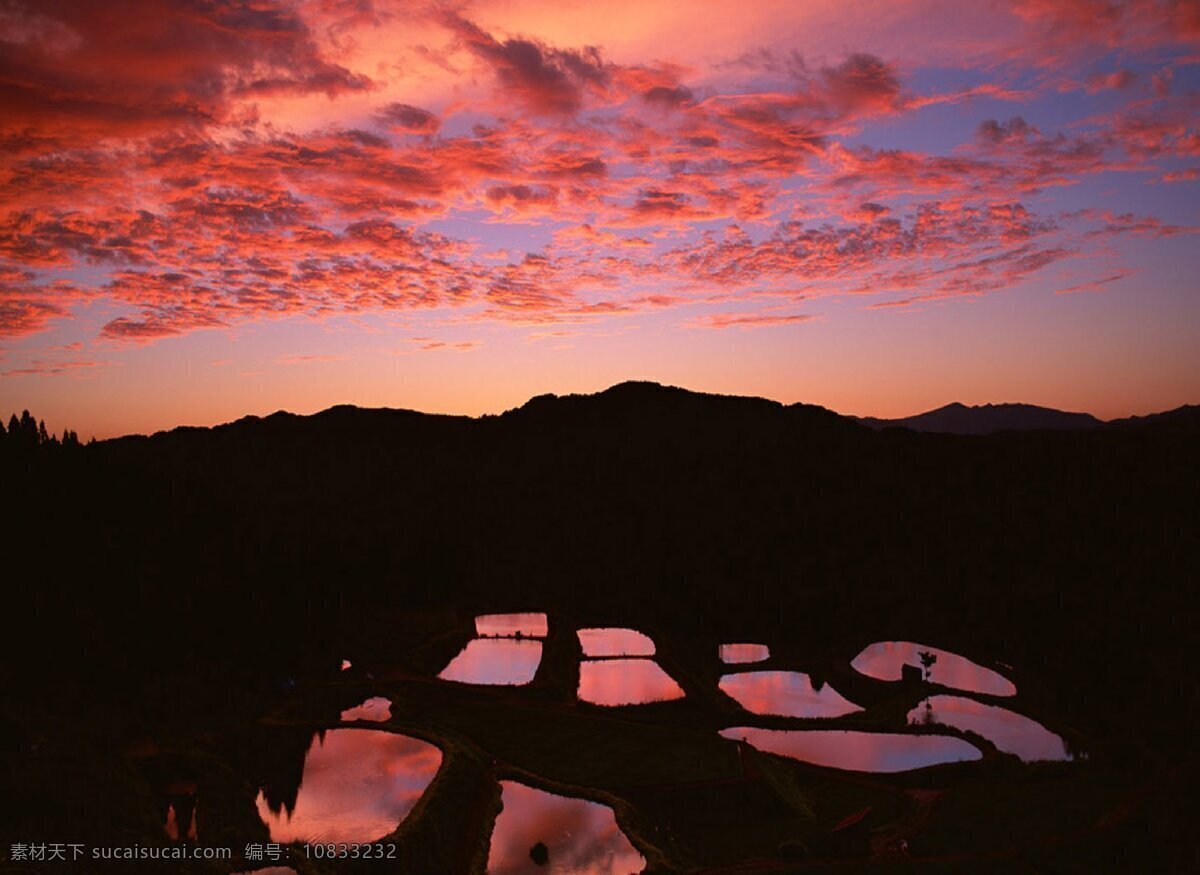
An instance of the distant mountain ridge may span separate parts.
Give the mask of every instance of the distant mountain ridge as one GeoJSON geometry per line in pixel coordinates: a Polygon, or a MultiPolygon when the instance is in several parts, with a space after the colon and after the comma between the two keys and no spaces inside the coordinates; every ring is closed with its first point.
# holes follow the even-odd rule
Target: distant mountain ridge
{"type": "Polygon", "coordinates": [[[1184,427],[1192,431],[1200,425],[1200,405],[1185,405],[1170,411],[1106,421],[1086,413],[1067,412],[1023,403],[1010,403],[969,406],[957,402],[910,417],[890,419],[844,415],[818,405],[802,403],[787,404],[762,397],[705,393],[648,381],[625,381],[593,394],[542,394],[501,413],[478,416],[425,413],[409,409],[360,407],[342,403],[312,414],[296,414],[281,410],[264,416],[250,415],[216,426],[179,426],[150,436],[133,434],[106,440],[101,443],[139,442],[151,437],[196,437],[208,433],[229,437],[248,432],[294,431],[315,436],[364,436],[416,429],[432,429],[445,434],[501,427],[561,428],[577,426],[605,430],[668,424],[703,431],[735,427],[769,432],[784,424],[811,433],[845,436],[898,427],[921,433],[979,436],[1008,432],[1069,431],[1184,427]]]}
{"type": "Polygon", "coordinates": [[[871,417],[854,417],[857,422],[875,429],[901,427],[920,432],[968,435],[983,435],[1006,431],[1078,430],[1095,428],[1104,425],[1103,421],[1087,413],[1066,412],[1055,409],[1020,403],[990,404],[971,406],[955,402],[933,410],[904,418],[886,419],[871,417]]]}

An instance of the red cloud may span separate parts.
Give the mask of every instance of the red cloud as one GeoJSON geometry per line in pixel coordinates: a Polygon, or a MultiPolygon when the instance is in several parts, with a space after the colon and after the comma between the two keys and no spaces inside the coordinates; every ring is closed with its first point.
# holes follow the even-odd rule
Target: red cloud
{"type": "Polygon", "coordinates": [[[395,130],[407,133],[424,134],[428,135],[436,133],[440,127],[440,120],[432,113],[423,109],[400,103],[394,103],[386,106],[377,113],[377,117],[381,121],[395,130]]]}
{"type": "Polygon", "coordinates": [[[900,94],[900,85],[895,71],[881,60],[870,54],[861,53],[851,55],[840,65],[822,70],[823,97],[842,114],[887,113],[895,108],[900,94]]]}
{"type": "Polygon", "coordinates": [[[21,336],[43,330],[52,318],[66,315],[66,310],[48,301],[34,299],[11,297],[6,294],[0,297],[0,337],[21,336]]]}
{"type": "Polygon", "coordinates": [[[476,341],[458,341],[458,342],[438,340],[426,337],[410,338],[410,342],[416,345],[414,349],[397,350],[396,355],[408,355],[420,352],[435,351],[468,352],[479,347],[480,343],[476,341]]]}
{"type": "Polygon", "coordinates": [[[1162,175],[1161,181],[1166,182],[1183,182],[1194,181],[1200,178],[1200,168],[1193,167],[1178,171],[1170,171],[1162,175]]]}
{"type": "Polygon", "coordinates": [[[1130,270],[1125,270],[1108,276],[1069,287],[1056,290],[1056,294],[1068,294],[1080,292],[1088,292],[1099,291],[1106,285],[1122,280],[1131,276],[1134,272],[1130,270]]]}
{"type": "Polygon", "coordinates": [[[734,327],[744,329],[796,324],[812,320],[813,316],[805,314],[732,313],[718,313],[702,316],[691,324],[696,326],[717,329],[721,329],[734,327]]]}
{"type": "Polygon", "coordinates": [[[1130,155],[1143,158],[1154,158],[1165,155],[1192,157],[1200,156],[1200,134],[1195,125],[1195,113],[1200,110],[1200,99],[1193,96],[1186,100],[1180,108],[1170,107],[1122,113],[1112,120],[1111,135],[1114,141],[1130,155]]]}
{"type": "Polygon", "coordinates": [[[345,356],[335,355],[289,355],[276,358],[276,363],[286,365],[316,363],[329,363],[344,360],[345,356]]]}
{"type": "MultiPolygon", "coordinates": [[[[488,201],[494,205],[511,207],[519,211],[526,211],[531,208],[546,207],[552,206],[557,201],[557,191],[554,187],[519,185],[493,186],[487,190],[486,195],[488,201]]],[[[538,212],[545,212],[539,208],[538,212]]]]}
{"type": "Polygon", "coordinates": [[[0,337],[12,337],[32,334],[45,329],[51,320],[67,316],[69,311],[65,304],[82,295],[79,289],[65,283],[40,284],[34,272],[24,269],[5,266],[0,262],[0,337]]]}
{"type": "Polygon", "coordinates": [[[1138,77],[1136,72],[1126,69],[1122,69],[1106,74],[1094,74],[1088,77],[1086,86],[1088,93],[1095,93],[1106,89],[1121,90],[1129,87],[1135,83],[1138,77]]]}
{"type": "Polygon", "coordinates": [[[988,143],[997,144],[1016,142],[1025,142],[1029,137],[1040,135],[1038,129],[1029,125],[1021,116],[1016,116],[1003,123],[991,118],[980,123],[977,134],[980,139],[988,143]]]}
{"type": "Polygon", "coordinates": [[[29,365],[25,367],[9,369],[0,373],[0,377],[41,376],[56,376],[85,373],[107,366],[109,363],[105,361],[81,360],[65,361],[36,359],[29,365]]]}
{"type": "Polygon", "coordinates": [[[1119,46],[1125,51],[1200,43],[1200,7],[1192,0],[1018,0],[1013,9],[1026,25],[1025,38],[1013,47],[1009,54],[1028,57],[1043,65],[1061,64],[1075,55],[1088,51],[1104,53],[1119,46]]]}
{"type": "Polygon", "coordinates": [[[49,138],[82,134],[103,137],[149,133],[206,124],[230,117],[238,100],[270,94],[318,92],[331,95],[369,87],[369,81],[323,58],[305,23],[290,4],[220,0],[202,3],[172,3],[165,0],[111,0],[102,4],[73,0],[12,0],[4,6],[0,25],[5,50],[0,53],[0,81],[4,82],[5,108],[0,130],[10,134],[32,129],[49,138]]]}
{"type": "Polygon", "coordinates": [[[641,98],[649,104],[665,108],[678,108],[695,102],[693,91],[685,86],[677,84],[673,86],[657,85],[649,88],[641,93],[641,98]]]}
{"type": "Polygon", "coordinates": [[[604,93],[611,75],[596,49],[570,50],[555,49],[529,39],[497,40],[476,25],[457,15],[447,15],[443,21],[460,39],[468,49],[492,68],[504,92],[521,101],[533,111],[548,114],[572,114],[581,107],[584,93],[588,91],[604,93]]]}

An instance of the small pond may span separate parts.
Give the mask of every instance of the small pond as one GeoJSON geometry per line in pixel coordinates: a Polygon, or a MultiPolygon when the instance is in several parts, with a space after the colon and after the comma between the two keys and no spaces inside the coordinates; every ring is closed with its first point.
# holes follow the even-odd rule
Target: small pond
{"type": "Polygon", "coordinates": [[[851,662],[852,667],[862,674],[879,680],[892,681],[900,680],[905,664],[920,669],[922,653],[932,655],[935,659],[929,669],[928,681],[957,689],[997,696],[1011,696],[1016,694],[1016,685],[998,673],[951,652],[911,642],[878,642],[867,647],[851,662]]]}
{"type": "Polygon", "coordinates": [[[391,701],[383,697],[373,697],[366,700],[359,705],[343,711],[340,716],[340,721],[351,721],[360,720],[374,722],[380,722],[389,720],[391,716],[391,701]]]}
{"type": "Polygon", "coordinates": [[[846,699],[827,683],[815,689],[809,675],[800,672],[780,671],[758,671],[723,675],[719,683],[720,689],[733,698],[747,710],[755,714],[810,718],[832,718],[863,710],[861,707],[846,699]]]}
{"type": "Polygon", "coordinates": [[[541,660],[543,644],[538,640],[507,638],[478,638],[470,641],[439,675],[440,679],[470,684],[493,685],[523,685],[533,680],[541,660]]]}
{"type": "Polygon", "coordinates": [[[761,751],[787,756],[812,764],[847,770],[877,773],[894,773],[946,763],[977,760],[983,756],[974,745],[956,737],[933,735],[917,735],[837,730],[776,730],[748,727],[733,727],[722,731],[721,736],[734,740],[744,740],[761,751]]]}
{"type": "Polygon", "coordinates": [[[196,841],[198,837],[198,814],[197,783],[190,780],[179,780],[170,783],[164,788],[167,804],[165,815],[164,830],[170,841],[175,842],[185,840],[196,841]]]}
{"type": "Polygon", "coordinates": [[[548,621],[546,613],[509,613],[501,614],[478,615],[475,620],[476,634],[481,637],[526,637],[545,638],[548,633],[548,621]]]}
{"type": "Polygon", "coordinates": [[[729,643],[719,645],[719,656],[721,661],[727,664],[743,664],[761,662],[767,660],[770,655],[769,647],[765,644],[749,643],[729,643]]]}
{"type": "Polygon", "coordinates": [[[193,803],[190,809],[186,807],[188,824],[186,829],[181,833],[179,823],[180,819],[179,810],[173,802],[168,806],[166,822],[164,828],[169,841],[176,842],[186,839],[194,842],[198,840],[198,832],[197,815],[198,805],[193,803]]]}
{"type": "Polygon", "coordinates": [[[502,810],[496,820],[488,856],[487,871],[491,875],[546,872],[555,875],[624,875],[642,871],[647,862],[622,832],[610,807],[591,801],[552,794],[512,781],[502,781],[502,810]]]}
{"type": "Polygon", "coordinates": [[[585,660],[581,663],[578,696],[580,701],[607,706],[633,705],[678,699],[684,697],[684,691],[654,660],[645,658],[585,660]]]}
{"type": "Polygon", "coordinates": [[[578,630],[577,635],[585,657],[648,657],[655,655],[655,644],[649,637],[635,630],[622,628],[588,628],[578,630]]]}
{"type": "Polygon", "coordinates": [[[992,742],[998,750],[1013,754],[1025,761],[1066,760],[1072,759],[1061,737],[1051,732],[1034,720],[1001,707],[984,704],[962,697],[938,694],[925,700],[908,714],[908,723],[916,725],[941,724],[976,733],[992,742]]]}
{"type": "Polygon", "coordinates": [[[327,731],[323,740],[315,737],[305,756],[301,782],[294,811],[270,810],[261,791],[257,800],[258,813],[269,829],[272,842],[285,843],[294,841],[363,843],[375,841],[395,831],[433,779],[443,758],[438,747],[414,738],[372,729],[346,728],[327,731]]]}

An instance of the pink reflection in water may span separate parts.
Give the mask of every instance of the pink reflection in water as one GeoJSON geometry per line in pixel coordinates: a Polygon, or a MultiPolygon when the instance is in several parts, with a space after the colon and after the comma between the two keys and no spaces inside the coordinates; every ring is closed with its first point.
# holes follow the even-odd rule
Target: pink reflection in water
{"type": "Polygon", "coordinates": [[[655,643],[647,636],[632,629],[618,628],[590,628],[578,630],[577,634],[585,657],[649,657],[655,654],[655,643]]]}
{"type": "Polygon", "coordinates": [[[768,646],[763,644],[746,643],[721,644],[719,650],[720,659],[727,664],[739,664],[760,662],[769,658],[770,654],[768,646]]]}
{"type": "Polygon", "coordinates": [[[954,653],[911,642],[879,642],[866,647],[852,662],[852,667],[864,675],[886,681],[895,681],[901,678],[903,665],[921,666],[919,653],[931,653],[936,656],[936,661],[932,666],[929,678],[931,682],[958,689],[999,696],[1010,696],[1016,693],[1015,685],[1001,675],[954,653]]]}
{"type": "MultiPolygon", "coordinates": [[[[164,828],[168,839],[173,842],[177,842],[181,839],[178,821],[178,812],[173,802],[168,807],[167,818],[164,828]]],[[[198,804],[192,807],[189,822],[189,826],[183,836],[194,842],[198,840],[198,804]]]]}
{"type": "Polygon", "coordinates": [[[630,705],[677,699],[684,697],[684,691],[666,672],[651,659],[636,658],[626,659],[585,660],[581,663],[578,697],[581,701],[607,706],[630,705]]]}
{"type": "Polygon", "coordinates": [[[233,873],[233,875],[298,875],[297,871],[289,867],[270,867],[262,869],[253,870],[237,873],[233,873]]]}
{"type": "Polygon", "coordinates": [[[1003,708],[984,704],[963,697],[939,695],[931,697],[908,713],[908,722],[917,725],[938,723],[977,733],[992,742],[999,750],[1014,754],[1024,761],[1061,760],[1072,759],[1062,739],[1031,719],[1003,708]]]}
{"type": "Polygon", "coordinates": [[[502,810],[496,820],[488,856],[487,871],[491,875],[515,875],[519,873],[552,873],[558,875],[624,875],[642,871],[647,863],[619,828],[612,809],[599,803],[547,793],[516,782],[502,781],[502,810]],[[531,859],[530,851],[539,842],[546,846],[548,857],[545,866],[539,866],[531,859]]]}
{"type": "Polygon", "coordinates": [[[258,813],[268,827],[272,841],[370,842],[390,834],[407,815],[432,780],[441,763],[441,752],[433,745],[417,739],[378,730],[348,728],[327,731],[323,743],[315,738],[305,757],[302,779],[294,812],[271,813],[261,792],[257,800],[258,813]]]}
{"type": "Polygon", "coordinates": [[[391,701],[382,697],[372,697],[357,706],[343,711],[340,716],[341,721],[349,721],[360,720],[378,722],[389,720],[391,716],[391,701]]]}
{"type": "Polygon", "coordinates": [[[440,679],[472,684],[503,685],[523,685],[532,681],[540,664],[542,645],[540,641],[524,639],[498,638],[481,638],[471,640],[439,675],[440,679]]]}
{"type": "Polygon", "coordinates": [[[546,613],[511,613],[503,614],[478,615],[475,620],[476,634],[482,637],[511,637],[519,635],[525,637],[546,637],[548,630],[548,622],[546,613]]]}
{"type": "Polygon", "coordinates": [[[760,671],[729,674],[722,677],[719,684],[721,690],[732,697],[748,711],[757,714],[812,718],[830,718],[864,710],[842,696],[827,683],[818,690],[814,688],[810,678],[806,673],[781,671],[760,671]]]}
{"type": "Polygon", "coordinates": [[[895,734],[837,730],[775,730],[747,727],[733,727],[722,731],[720,735],[729,739],[746,741],[759,750],[790,757],[813,764],[847,770],[878,773],[900,772],[944,763],[977,760],[983,756],[978,749],[964,740],[948,736],[895,734]]]}

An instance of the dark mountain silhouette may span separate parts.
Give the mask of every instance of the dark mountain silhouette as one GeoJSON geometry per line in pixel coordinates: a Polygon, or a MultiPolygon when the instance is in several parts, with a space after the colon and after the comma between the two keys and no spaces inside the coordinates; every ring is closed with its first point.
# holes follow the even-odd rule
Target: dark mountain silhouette
{"type": "Polygon", "coordinates": [[[966,435],[983,435],[1006,431],[1071,430],[1094,428],[1103,422],[1090,414],[1066,412],[1034,405],[1014,403],[969,406],[955,402],[931,411],[899,419],[883,419],[871,417],[856,417],[856,421],[875,429],[894,427],[908,428],[914,431],[966,435]]]}
{"type": "Polygon", "coordinates": [[[1106,428],[1115,429],[1137,428],[1183,430],[1190,430],[1200,416],[1200,405],[1184,405],[1173,410],[1142,416],[1136,416],[1114,420],[1105,423],[1106,428]]]}

